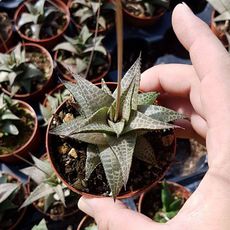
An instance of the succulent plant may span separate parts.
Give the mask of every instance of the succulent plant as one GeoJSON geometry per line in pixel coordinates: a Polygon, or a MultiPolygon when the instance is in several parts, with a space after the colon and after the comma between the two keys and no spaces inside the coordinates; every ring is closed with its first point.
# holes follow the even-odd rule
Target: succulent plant
{"type": "Polygon", "coordinates": [[[98,228],[96,224],[95,223],[91,223],[91,224],[84,228],[84,230],[98,230],[98,228]]]}
{"type": "Polygon", "coordinates": [[[169,0],[123,0],[123,4],[126,9],[136,16],[143,17],[151,17],[155,15],[156,9],[158,7],[162,7],[167,9],[169,6],[169,0]]]}
{"type": "Polygon", "coordinates": [[[44,199],[44,212],[47,212],[51,205],[55,203],[56,202],[61,202],[66,208],[66,203],[65,201],[66,197],[70,195],[70,191],[56,176],[51,167],[51,166],[47,160],[41,160],[35,157],[35,156],[31,156],[34,162],[34,166],[31,166],[21,170],[23,173],[27,175],[35,182],[36,186],[24,202],[21,207],[22,208],[31,204],[36,201],[41,200],[39,199],[44,199]]]}
{"type": "Polygon", "coordinates": [[[59,10],[52,2],[53,1],[43,0],[37,0],[36,2],[32,1],[28,2],[25,2],[25,5],[28,12],[23,12],[18,22],[18,26],[20,30],[23,30],[25,34],[29,37],[31,37],[37,39],[43,39],[58,34],[59,29],[65,21],[65,17],[64,13],[59,10]]]}
{"type": "Polygon", "coordinates": [[[68,90],[66,89],[65,88],[62,92],[60,91],[56,93],[53,94],[55,95],[46,95],[47,101],[47,105],[44,105],[40,104],[40,109],[44,122],[45,120],[44,126],[47,125],[50,119],[60,104],[66,99],[70,96],[70,94],[68,90]]]}
{"type": "Polygon", "coordinates": [[[64,67],[68,68],[68,67],[74,72],[81,74],[85,72],[89,63],[92,50],[94,50],[95,55],[93,60],[91,64],[92,68],[96,68],[99,67],[105,63],[105,58],[102,58],[107,55],[107,51],[106,50],[102,44],[103,36],[98,36],[95,38],[92,37],[93,34],[90,32],[87,26],[83,26],[81,30],[79,35],[73,38],[72,38],[65,36],[66,42],[61,43],[57,45],[54,49],[54,51],[65,51],[71,54],[66,57],[59,55],[58,60],[64,67]]]}
{"type": "Polygon", "coordinates": [[[98,10],[99,10],[100,7],[100,15],[98,21],[100,28],[104,29],[104,30],[112,23],[111,18],[113,21],[113,17],[111,14],[114,10],[114,6],[111,2],[104,0],[100,2],[96,0],[92,1],[86,0],[73,0],[71,4],[71,6],[70,10],[72,14],[73,17],[76,18],[79,25],[86,25],[89,27],[94,29],[96,24],[98,10]],[[104,13],[107,12],[107,14],[104,13]]]}
{"type": "Polygon", "coordinates": [[[16,120],[20,120],[20,118],[13,113],[12,110],[16,105],[15,101],[14,101],[9,97],[8,96],[1,93],[0,96],[0,138],[4,136],[13,135],[18,135],[19,133],[19,131],[15,123],[16,120]]]}
{"type": "Polygon", "coordinates": [[[27,93],[30,93],[32,89],[32,85],[34,81],[41,82],[44,78],[44,73],[34,64],[30,62],[26,56],[26,52],[25,47],[24,47],[20,44],[18,44],[12,51],[10,54],[6,54],[0,53],[0,84],[4,84],[9,85],[10,91],[12,96],[20,90],[27,93]]]}
{"type": "Polygon", "coordinates": [[[125,187],[129,178],[130,169],[133,156],[150,164],[156,164],[154,152],[150,143],[144,138],[143,134],[151,131],[171,129],[178,127],[168,122],[183,118],[183,115],[161,106],[152,104],[156,99],[158,93],[153,92],[138,94],[141,73],[140,72],[140,56],[123,78],[121,82],[120,111],[118,111],[119,117],[116,117],[116,104],[120,101],[116,99],[117,93],[117,89],[112,93],[104,82],[101,89],[77,75],[74,75],[76,83],[65,82],[65,85],[72,94],[79,107],[80,116],[70,121],[53,128],[50,132],[52,134],[70,138],[88,143],[86,164],[85,165],[85,179],[87,180],[98,165],[102,163],[108,183],[110,187],[112,195],[115,199],[123,186],[125,187]]]}
{"type": "Polygon", "coordinates": [[[42,219],[39,223],[38,225],[33,226],[32,230],[48,230],[45,219],[42,219]]]}
{"type": "MultiPolygon", "coordinates": [[[[9,176],[0,172],[0,189],[1,193],[0,200],[0,223],[6,218],[5,213],[18,208],[18,205],[16,201],[15,203],[15,197],[18,192],[19,192],[21,185],[20,183],[9,180],[10,177],[11,179],[11,176],[9,176]]],[[[3,227],[2,225],[1,227],[3,227]]]]}
{"type": "Polygon", "coordinates": [[[184,199],[181,197],[179,197],[174,194],[172,194],[170,190],[166,181],[163,181],[162,183],[161,196],[162,208],[158,211],[155,214],[153,218],[153,220],[154,220],[161,223],[165,223],[174,217],[178,213],[182,206],[184,202],[184,199]]]}

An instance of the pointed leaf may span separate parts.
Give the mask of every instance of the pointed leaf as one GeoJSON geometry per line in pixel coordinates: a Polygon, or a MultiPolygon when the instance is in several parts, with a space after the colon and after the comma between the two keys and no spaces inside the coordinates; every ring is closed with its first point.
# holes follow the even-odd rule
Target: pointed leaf
{"type": "Polygon", "coordinates": [[[125,120],[124,119],[120,120],[121,121],[115,123],[110,120],[108,120],[108,123],[109,125],[114,131],[117,135],[117,137],[119,137],[123,130],[125,125],[125,120]]]}
{"type": "Polygon", "coordinates": [[[111,96],[112,96],[112,92],[111,91],[107,85],[104,79],[102,79],[101,82],[101,88],[103,91],[111,96]]]}
{"type": "Polygon", "coordinates": [[[53,50],[54,51],[60,50],[64,50],[72,53],[77,54],[77,50],[76,49],[71,43],[67,42],[62,42],[64,43],[61,43],[55,46],[53,50]]]}
{"type": "Polygon", "coordinates": [[[8,121],[6,121],[3,125],[2,130],[3,132],[8,133],[12,135],[18,135],[19,133],[19,131],[17,127],[13,124],[8,121]]]}
{"type": "Polygon", "coordinates": [[[184,115],[175,111],[161,106],[155,105],[140,105],[142,106],[138,106],[138,110],[147,116],[152,118],[153,119],[158,120],[164,122],[169,122],[174,121],[178,119],[184,119],[185,117],[184,115]]]}
{"type": "Polygon", "coordinates": [[[159,93],[157,92],[146,92],[148,93],[144,93],[138,94],[138,105],[152,105],[156,100],[159,95],[159,93]]]}
{"type": "Polygon", "coordinates": [[[85,169],[85,179],[87,179],[87,181],[94,170],[101,162],[100,158],[99,153],[98,147],[95,145],[88,145],[87,150],[87,155],[85,169]]]}
{"type": "Polygon", "coordinates": [[[66,207],[65,201],[65,197],[63,189],[61,185],[59,183],[58,185],[53,187],[53,189],[61,201],[64,206],[66,207]]]}
{"type": "Polygon", "coordinates": [[[42,183],[38,185],[30,194],[21,206],[20,208],[21,208],[25,207],[42,198],[50,194],[54,193],[54,189],[50,186],[48,184],[42,183]]]}
{"type": "Polygon", "coordinates": [[[130,132],[135,130],[159,130],[170,129],[178,127],[178,126],[170,124],[153,119],[149,117],[144,114],[137,111],[133,113],[128,124],[126,126],[123,132],[124,133],[130,132]]]}
{"type": "Polygon", "coordinates": [[[149,143],[145,137],[141,136],[137,138],[136,144],[134,152],[134,156],[140,160],[152,165],[155,165],[157,163],[156,158],[154,152],[154,150],[151,144],[152,143],[149,143]]]}
{"type": "Polygon", "coordinates": [[[74,84],[66,82],[64,83],[66,87],[72,94],[79,105],[80,107],[80,111],[83,115],[88,116],[92,114],[98,110],[99,109],[106,106],[110,106],[114,99],[109,95],[106,93],[101,89],[93,84],[87,80],[77,75],[73,74],[74,78],[78,82],[74,84]]]}
{"type": "Polygon", "coordinates": [[[98,2],[91,2],[91,6],[94,14],[95,16],[97,12],[100,7],[100,3],[98,2]]]}
{"type": "Polygon", "coordinates": [[[48,230],[45,219],[42,219],[39,223],[38,225],[33,226],[32,230],[48,230]]]}
{"type": "Polygon", "coordinates": [[[125,188],[128,181],[130,171],[132,160],[134,150],[136,142],[136,135],[134,134],[126,134],[128,135],[124,135],[118,138],[110,137],[112,136],[107,135],[108,143],[110,147],[114,153],[117,158],[119,162],[122,174],[123,181],[125,188]]]}
{"type": "Polygon", "coordinates": [[[31,155],[32,158],[34,162],[37,167],[38,168],[40,169],[49,176],[53,174],[53,170],[50,164],[47,160],[41,160],[36,157],[33,155],[31,155]]]}
{"type": "Polygon", "coordinates": [[[107,147],[99,146],[100,157],[105,173],[108,183],[112,193],[114,200],[119,193],[123,185],[123,180],[121,171],[120,164],[117,158],[114,153],[110,147],[107,147]]]}
{"type": "Polygon", "coordinates": [[[75,134],[69,135],[69,137],[77,140],[91,144],[98,145],[106,145],[107,143],[107,141],[103,133],[79,133],[75,134]]]}
{"type": "Polygon", "coordinates": [[[1,203],[7,199],[19,186],[19,184],[15,183],[2,183],[4,184],[0,184],[0,203],[1,203]]]}
{"type": "Polygon", "coordinates": [[[21,170],[20,171],[29,177],[37,184],[43,183],[42,182],[46,177],[47,175],[45,173],[34,166],[30,166],[32,167],[28,167],[21,170]]]}

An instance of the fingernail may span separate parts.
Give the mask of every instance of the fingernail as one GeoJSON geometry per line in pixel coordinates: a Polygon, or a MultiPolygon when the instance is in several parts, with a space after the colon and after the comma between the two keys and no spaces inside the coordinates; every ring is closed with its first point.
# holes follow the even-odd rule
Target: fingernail
{"type": "Polygon", "coordinates": [[[192,12],[191,8],[184,2],[182,2],[182,4],[188,11],[192,12]]]}
{"type": "Polygon", "coordinates": [[[89,200],[84,197],[81,197],[78,202],[78,206],[80,210],[81,210],[87,214],[91,216],[93,216],[94,212],[93,213],[93,208],[91,207],[90,202],[87,201],[89,200]]]}

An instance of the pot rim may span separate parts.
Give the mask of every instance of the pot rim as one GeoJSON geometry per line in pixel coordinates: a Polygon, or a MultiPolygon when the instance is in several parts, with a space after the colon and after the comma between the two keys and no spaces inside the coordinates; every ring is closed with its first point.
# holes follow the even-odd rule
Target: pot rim
{"type": "MultiPolygon", "coordinates": [[[[42,91],[48,85],[49,85],[52,80],[54,67],[52,58],[48,50],[42,46],[38,44],[34,43],[22,43],[20,44],[24,47],[34,47],[40,50],[43,55],[44,53],[44,57],[45,55],[49,61],[50,65],[50,72],[47,79],[45,83],[44,83],[42,88],[30,93],[21,94],[17,94],[17,93],[12,97],[14,97],[20,100],[24,100],[28,99],[33,96],[36,95],[42,91]]],[[[11,92],[2,87],[2,91],[8,95],[11,96],[11,92]]],[[[16,46],[12,48],[6,53],[9,53],[14,50],[16,46]]]]}
{"type": "MultiPolygon", "coordinates": [[[[95,83],[99,81],[103,78],[109,73],[111,66],[112,63],[111,56],[110,52],[107,49],[106,52],[107,50],[107,55],[106,55],[108,62],[107,61],[108,65],[108,66],[107,70],[103,71],[102,73],[91,80],[89,80],[93,83],[95,83]]],[[[58,55],[58,51],[59,50],[55,51],[54,55],[54,59],[57,64],[57,67],[61,74],[63,78],[67,80],[67,81],[74,82],[75,82],[75,79],[67,74],[64,74],[64,73],[60,67],[58,66],[61,65],[61,64],[57,62],[58,55]]]]}
{"type": "Polygon", "coordinates": [[[35,137],[37,133],[38,128],[38,121],[37,116],[33,108],[27,103],[23,101],[15,99],[12,100],[16,101],[20,106],[21,107],[27,109],[27,110],[34,119],[34,128],[32,133],[29,139],[20,147],[11,153],[7,154],[1,154],[0,157],[0,161],[2,158],[14,156],[16,157],[18,154],[19,153],[25,149],[26,149],[33,140],[35,137]]]}
{"type": "Polygon", "coordinates": [[[23,11],[25,8],[25,2],[31,2],[36,0],[25,0],[27,1],[23,1],[23,2],[17,9],[14,16],[15,28],[19,35],[24,39],[34,43],[45,43],[54,40],[60,36],[64,35],[63,34],[66,30],[70,22],[70,15],[69,10],[66,4],[61,1],[57,0],[53,0],[51,1],[55,3],[54,6],[56,7],[61,11],[63,12],[66,17],[66,23],[65,25],[59,33],[53,36],[46,38],[42,39],[38,39],[32,38],[27,36],[21,32],[18,26],[18,22],[22,12],[25,12],[23,11]]]}

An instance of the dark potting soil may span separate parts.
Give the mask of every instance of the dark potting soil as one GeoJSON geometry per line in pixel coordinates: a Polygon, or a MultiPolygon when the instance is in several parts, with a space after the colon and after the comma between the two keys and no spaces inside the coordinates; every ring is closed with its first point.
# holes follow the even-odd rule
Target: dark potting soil
{"type": "Polygon", "coordinates": [[[2,12],[0,14],[0,26],[1,24],[0,32],[0,36],[1,36],[0,40],[0,44],[1,44],[9,38],[10,32],[12,29],[12,25],[10,20],[7,14],[8,13],[2,12]]]}
{"type": "Polygon", "coordinates": [[[35,125],[34,117],[23,108],[18,107],[21,105],[17,105],[17,107],[13,108],[12,111],[14,114],[20,118],[20,120],[15,120],[14,123],[18,129],[20,133],[16,136],[12,135],[5,136],[1,138],[0,139],[0,155],[11,154],[22,146],[29,140],[33,132],[35,125]]]}
{"type": "MultiPolygon", "coordinates": [[[[102,164],[98,165],[98,166],[87,181],[85,179],[85,170],[86,152],[87,144],[85,143],[76,141],[69,138],[61,138],[52,134],[50,137],[49,149],[53,163],[58,171],[67,182],[74,187],[79,190],[87,193],[99,195],[110,195],[110,189],[106,179],[102,164]],[[75,152],[75,155],[69,154],[73,148],[75,152]]],[[[174,158],[174,139],[169,145],[168,141],[173,138],[172,131],[168,130],[169,131],[162,131],[150,132],[144,135],[154,148],[157,165],[150,165],[134,157],[132,163],[129,179],[127,185],[127,191],[135,191],[151,184],[161,178],[174,158]]],[[[75,118],[78,114],[77,110],[68,102],[67,102],[60,113],[53,120],[53,126],[55,125],[61,124],[66,113],[72,114],[75,118]]],[[[120,194],[124,194],[126,192],[123,188],[120,194]]]]}

